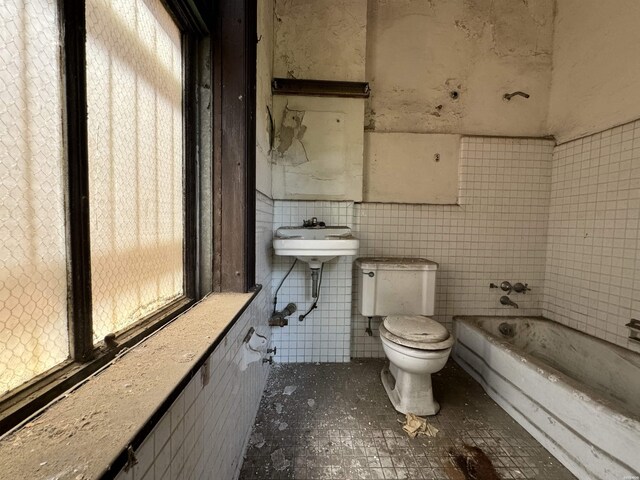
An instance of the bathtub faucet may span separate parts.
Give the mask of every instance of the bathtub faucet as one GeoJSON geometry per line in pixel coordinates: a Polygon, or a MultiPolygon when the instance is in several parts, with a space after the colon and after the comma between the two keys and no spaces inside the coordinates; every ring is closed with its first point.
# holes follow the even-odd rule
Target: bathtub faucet
{"type": "Polygon", "coordinates": [[[503,305],[508,305],[513,307],[517,309],[519,308],[518,304],[512,301],[509,297],[505,295],[500,298],[500,303],[503,305]]]}

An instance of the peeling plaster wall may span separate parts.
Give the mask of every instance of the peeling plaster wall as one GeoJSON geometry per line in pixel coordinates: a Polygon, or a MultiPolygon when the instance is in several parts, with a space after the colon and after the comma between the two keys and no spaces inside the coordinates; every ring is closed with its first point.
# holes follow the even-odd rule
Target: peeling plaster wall
{"type": "Polygon", "coordinates": [[[357,81],[365,81],[366,22],[367,0],[275,0],[275,24],[276,38],[274,62],[274,73],[276,77],[290,77],[302,79],[311,79],[357,81]]]}
{"type": "MultiPolygon", "coordinates": [[[[272,196],[277,199],[318,200],[362,200],[364,105],[363,99],[348,99],[320,97],[275,96],[274,101],[274,117],[276,128],[276,143],[271,155],[272,163],[272,196]]],[[[351,81],[364,81],[365,71],[367,0],[274,0],[274,24],[275,46],[273,73],[275,77],[351,81]]]]}
{"type": "Polygon", "coordinates": [[[640,17],[640,3],[636,0],[557,0],[553,57],[553,70],[549,114],[549,129],[561,143],[571,139],[598,132],[640,117],[640,91],[638,84],[640,77],[640,63],[637,56],[640,51],[640,31],[638,24],[640,17]]]}
{"type": "Polygon", "coordinates": [[[257,9],[258,29],[257,60],[256,107],[256,189],[269,197],[272,197],[270,151],[270,138],[271,124],[269,116],[269,110],[273,111],[271,88],[273,57],[273,7],[273,0],[259,0],[257,9]]]}
{"type": "Polygon", "coordinates": [[[277,128],[276,142],[272,154],[273,167],[272,174],[273,195],[274,199],[321,200],[362,200],[363,158],[363,128],[364,102],[360,99],[295,96],[290,97],[276,96],[274,100],[274,118],[277,128]]]}
{"type": "Polygon", "coordinates": [[[547,134],[546,121],[550,83],[554,0],[368,0],[366,78],[371,83],[372,95],[367,104],[365,124],[369,130],[386,132],[449,133],[478,134],[501,136],[539,136],[547,134]],[[521,89],[532,96],[528,99],[517,97],[505,102],[503,94],[521,89]],[[458,93],[456,100],[450,96],[453,91],[458,93]]]}

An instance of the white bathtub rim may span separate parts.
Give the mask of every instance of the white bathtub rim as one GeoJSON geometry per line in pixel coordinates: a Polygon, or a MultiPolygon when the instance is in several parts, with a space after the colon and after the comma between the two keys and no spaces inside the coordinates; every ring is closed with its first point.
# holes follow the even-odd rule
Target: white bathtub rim
{"type": "MultiPolygon", "coordinates": [[[[640,423],[634,418],[628,417],[596,400],[579,388],[580,384],[569,377],[539,361],[529,361],[530,357],[509,343],[501,341],[483,329],[466,322],[461,322],[462,327],[468,329],[475,334],[477,338],[469,337],[470,342],[489,340],[489,345],[496,349],[495,355],[505,355],[512,358],[515,364],[489,365],[487,361],[476,353],[478,349],[471,345],[464,344],[464,336],[458,332],[458,344],[462,344],[480,358],[482,362],[523,392],[527,391],[527,396],[540,405],[544,405],[548,397],[559,399],[565,399],[565,402],[556,402],[557,411],[553,416],[557,418],[574,419],[575,424],[583,423],[585,418],[598,422],[615,436],[607,436],[613,441],[605,441],[601,438],[593,438],[589,443],[606,452],[613,442],[621,453],[622,458],[632,458],[635,454],[632,450],[631,446],[636,444],[640,430],[640,423]],[[539,390],[524,388],[520,384],[524,379],[514,378],[514,366],[520,365],[530,370],[534,365],[536,374],[549,380],[555,376],[554,380],[547,383],[544,390],[539,390]],[[576,416],[576,409],[583,410],[583,415],[576,416]],[[579,403],[575,403],[574,397],[578,397],[579,403]],[[565,383],[560,380],[572,380],[565,383]],[[548,374],[552,370],[557,373],[548,374]]],[[[620,463],[628,464],[626,460],[620,463]]]]}
{"type": "MultiPolygon", "coordinates": [[[[488,395],[506,411],[559,461],[579,479],[611,479],[610,472],[604,472],[600,477],[594,477],[592,472],[586,469],[583,462],[578,459],[530,420],[530,416],[524,413],[498,391],[486,380],[484,375],[475,368],[456,351],[453,357],[458,364],[483,386],[488,395]]],[[[563,429],[579,437],[585,446],[597,449],[599,454],[610,459],[614,463],[625,470],[633,471],[630,467],[617,461],[599,448],[594,446],[587,440],[537,402],[529,397],[521,390],[485,363],[484,365],[494,373],[502,378],[503,382],[515,393],[531,403],[538,409],[548,414],[563,429]]],[[[463,346],[469,352],[477,357],[476,353],[463,346]]],[[[617,475],[622,479],[628,472],[623,471],[621,476],[617,475]]]]}
{"type": "MultiPolygon", "coordinates": [[[[577,383],[567,376],[540,361],[529,361],[528,355],[511,344],[496,337],[480,327],[475,323],[467,322],[466,317],[456,319],[457,342],[453,357],[459,362],[461,349],[468,351],[479,363],[478,368],[486,369],[487,374],[493,375],[507,387],[521,393],[524,399],[547,413],[549,418],[563,425],[568,432],[572,432],[583,449],[588,448],[595,454],[594,448],[612,464],[629,472],[638,474],[629,464],[635,465],[637,456],[633,447],[637,442],[640,423],[631,418],[625,417],[616,410],[611,409],[594,400],[586,392],[580,391],[578,404],[573,399],[576,393],[571,390],[577,383]],[[518,385],[525,380],[519,377],[523,369],[531,370],[533,374],[548,381],[550,377],[549,372],[553,370],[558,381],[548,383],[544,390],[526,388],[526,384],[518,385]],[[605,427],[600,437],[587,438],[576,430],[575,426],[585,422],[585,419],[605,427]],[[544,406],[548,397],[566,401],[556,401],[557,405],[556,413],[549,412],[544,406]],[[489,349],[492,365],[481,355],[489,349]],[[500,356],[511,357],[511,361],[499,361],[500,356]],[[559,380],[571,379],[571,385],[564,384],[559,380]],[[573,419],[573,426],[569,426],[564,420],[573,419]],[[465,339],[471,343],[466,345],[465,339]]],[[[477,379],[491,396],[489,388],[494,389],[484,375],[477,379]]],[[[546,447],[553,450],[546,440],[544,430],[540,429],[539,436],[533,435],[546,447]]],[[[494,398],[506,410],[504,401],[494,398]]],[[[520,413],[521,418],[526,421],[526,417],[520,413]]],[[[572,463],[564,463],[569,468],[572,463]]],[[[517,317],[535,320],[530,317],[517,317]]],[[[604,475],[598,478],[611,478],[604,475]]],[[[578,457],[584,454],[577,452],[578,457]]],[[[588,426],[585,431],[590,432],[588,426]]]]}
{"type": "MultiPolygon", "coordinates": [[[[580,462],[557,442],[546,434],[535,424],[531,422],[527,416],[510,402],[486,380],[484,375],[462,357],[458,351],[453,355],[454,360],[477,381],[481,384],[489,396],[495,401],[555,457],[576,476],[579,478],[585,478],[591,475],[582,466],[580,462]]],[[[510,384],[512,388],[526,398],[526,394],[503,377],[504,382],[510,384]]],[[[541,410],[548,412],[543,406],[528,398],[533,403],[541,410]]],[[[460,344],[471,353],[476,354],[461,344],[460,344]]],[[[489,367],[485,362],[485,366],[489,367]]]]}
{"type": "Polygon", "coordinates": [[[594,389],[558,370],[551,365],[523,351],[506,340],[497,337],[479,326],[478,320],[500,319],[516,321],[530,320],[539,321],[552,325],[568,329],[577,334],[603,344],[609,347],[636,355],[637,353],[594,337],[572,328],[542,317],[528,316],[519,317],[513,316],[504,317],[490,316],[453,316],[453,322],[457,341],[459,336],[457,330],[458,322],[463,322],[465,326],[477,332],[490,342],[506,352],[520,362],[529,363],[536,367],[539,374],[547,376],[554,383],[565,383],[581,395],[580,400],[588,403],[596,410],[604,409],[608,415],[614,418],[619,422],[626,424],[630,419],[640,424],[640,415],[630,410],[620,403],[614,402],[604,397],[594,389]]]}

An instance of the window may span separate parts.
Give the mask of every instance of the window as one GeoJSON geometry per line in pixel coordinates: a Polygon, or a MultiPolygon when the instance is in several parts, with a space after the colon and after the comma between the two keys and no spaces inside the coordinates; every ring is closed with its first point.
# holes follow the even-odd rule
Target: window
{"type": "Polygon", "coordinates": [[[0,303],[0,396],[12,389],[64,361],[69,355],[67,324],[67,280],[65,234],[62,103],[58,16],[56,2],[49,0],[5,0],[1,9],[0,30],[0,149],[1,206],[0,211],[0,303]]]}
{"type": "Polygon", "coordinates": [[[87,43],[86,48],[87,121],[90,219],[93,339],[97,342],[112,332],[118,332],[182,296],[184,271],[183,256],[184,221],[183,210],[183,88],[181,32],[159,0],[131,0],[116,2],[105,0],[86,0],[87,43]]]}
{"type": "MultiPolygon", "coordinates": [[[[0,431],[46,403],[61,390],[105,364],[120,349],[135,342],[190,306],[197,298],[199,198],[194,195],[199,177],[196,155],[197,102],[194,73],[211,52],[199,43],[208,32],[195,7],[185,7],[181,1],[143,0],[4,0],[0,12],[0,194],[3,198],[0,217],[0,431]],[[37,391],[40,399],[24,410],[28,396],[37,391]]],[[[203,132],[198,138],[213,135],[203,132]]]]}

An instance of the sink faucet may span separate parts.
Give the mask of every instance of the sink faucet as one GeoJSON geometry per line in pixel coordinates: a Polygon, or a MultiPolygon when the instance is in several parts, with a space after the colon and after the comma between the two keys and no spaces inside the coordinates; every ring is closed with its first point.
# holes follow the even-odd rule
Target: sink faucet
{"type": "Polygon", "coordinates": [[[513,307],[517,309],[519,308],[518,304],[512,301],[509,297],[505,295],[500,298],[500,303],[503,305],[508,305],[513,307]]]}
{"type": "Polygon", "coordinates": [[[310,228],[325,227],[325,222],[320,221],[320,223],[317,218],[318,217],[312,217],[311,219],[307,220],[303,220],[303,228],[310,228]]]}

